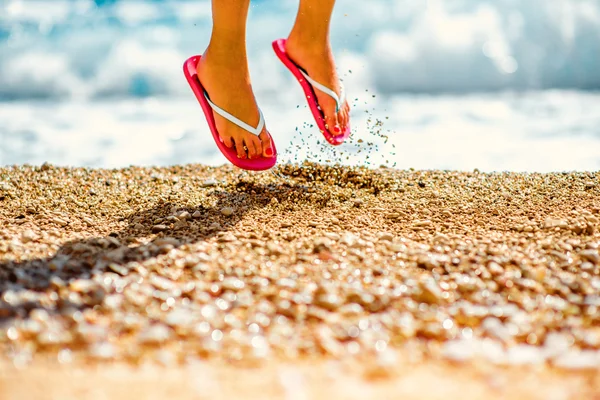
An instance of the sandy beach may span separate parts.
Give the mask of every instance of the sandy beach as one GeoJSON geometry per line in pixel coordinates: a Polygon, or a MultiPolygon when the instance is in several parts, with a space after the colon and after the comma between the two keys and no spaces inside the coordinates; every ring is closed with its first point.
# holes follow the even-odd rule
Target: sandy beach
{"type": "Polygon", "coordinates": [[[496,173],[350,168],[309,164],[280,166],[271,172],[252,174],[229,167],[182,166],[167,168],[83,169],[48,166],[0,167],[0,399],[112,399],[138,397],[148,399],[244,398],[327,399],[598,399],[600,394],[600,173],[496,173]]]}

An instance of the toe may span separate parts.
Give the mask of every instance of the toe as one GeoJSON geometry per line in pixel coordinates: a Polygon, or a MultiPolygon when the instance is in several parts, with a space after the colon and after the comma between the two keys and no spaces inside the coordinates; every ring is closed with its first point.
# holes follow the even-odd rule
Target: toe
{"type": "Polygon", "coordinates": [[[232,137],[230,136],[223,135],[221,138],[224,145],[228,148],[232,148],[234,145],[234,141],[232,137]]]}
{"type": "Polygon", "coordinates": [[[261,133],[259,137],[261,143],[262,151],[262,155],[266,158],[270,158],[274,156],[274,150],[272,146],[270,135],[268,133],[266,129],[264,129],[261,133]]]}
{"type": "Polygon", "coordinates": [[[350,121],[349,110],[349,106],[346,102],[339,113],[339,118],[340,126],[343,133],[348,126],[350,121]]]}
{"type": "Polygon", "coordinates": [[[339,136],[342,132],[341,125],[340,127],[339,115],[340,114],[336,113],[335,107],[328,113],[325,113],[325,119],[326,127],[330,133],[334,136],[339,136]]]}
{"type": "Polygon", "coordinates": [[[246,159],[247,158],[247,154],[245,149],[244,147],[244,143],[242,138],[237,138],[235,139],[234,140],[238,158],[242,159],[246,159]]]}
{"type": "Polygon", "coordinates": [[[259,158],[262,153],[262,148],[261,143],[259,138],[253,135],[250,135],[246,137],[244,141],[248,150],[248,155],[250,159],[252,159],[259,158]]]}

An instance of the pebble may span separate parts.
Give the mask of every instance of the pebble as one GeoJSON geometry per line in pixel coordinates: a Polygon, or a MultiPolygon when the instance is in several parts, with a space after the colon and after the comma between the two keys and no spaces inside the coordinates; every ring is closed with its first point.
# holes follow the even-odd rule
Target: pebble
{"type": "Polygon", "coordinates": [[[100,286],[96,282],[90,279],[76,279],[78,280],[71,281],[69,285],[70,289],[76,291],[74,292],[87,293],[100,288],[100,286]]]}
{"type": "Polygon", "coordinates": [[[598,251],[597,250],[593,250],[589,249],[591,250],[583,250],[579,252],[580,257],[581,257],[585,260],[589,261],[595,264],[596,265],[600,265],[600,255],[598,251]]]}
{"type": "Polygon", "coordinates": [[[324,235],[327,238],[333,241],[338,241],[340,240],[340,236],[338,233],[332,232],[325,232],[324,235]]]}
{"type": "Polygon", "coordinates": [[[90,218],[86,216],[81,217],[82,221],[86,223],[89,227],[93,227],[95,225],[94,221],[90,218]]]}
{"type": "Polygon", "coordinates": [[[55,217],[50,220],[56,224],[60,225],[62,227],[66,226],[69,223],[65,220],[57,217],[55,217]]]}
{"type": "Polygon", "coordinates": [[[407,246],[401,243],[394,243],[391,242],[387,243],[387,248],[391,251],[396,253],[403,252],[407,249],[407,246]]]}
{"type": "Polygon", "coordinates": [[[93,343],[90,347],[89,351],[91,356],[96,359],[101,360],[110,360],[116,357],[117,351],[114,345],[106,342],[99,343],[93,343]]]}
{"type": "Polygon", "coordinates": [[[353,303],[349,303],[341,306],[338,310],[340,314],[345,315],[358,315],[362,313],[364,311],[362,306],[359,304],[353,303]]]}
{"type": "Polygon", "coordinates": [[[333,311],[340,307],[342,303],[341,299],[338,295],[331,293],[326,293],[316,296],[315,300],[315,304],[318,306],[328,310],[333,311]]]}
{"type": "Polygon", "coordinates": [[[162,224],[157,224],[152,227],[152,233],[158,233],[167,230],[168,228],[166,225],[162,224]]]}
{"type": "Polygon", "coordinates": [[[28,229],[24,231],[21,236],[21,239],[23,243],[28,243],[34,241],[38,239],[38,235],[32,230],[30,229],[28,229]]]}
{"type": "Polygon", "coordinates": [[[320,250],[325,249],[330,250],[332,245],[332,240],[327,237],[323,236],[324,237],[319,237],[314,240],[314,245],[315,249],[319,249],[320,250]]]}
{"type": "Polygon", "coordinates": [[[214,179],[211,178],[204,181],[203,180],[202,187],[210,187],[215,186],[219,183],[214,179]]]}
{"type": "Polygon", "coordinates": [[[231,207],[225,207],[221,209],[221,213],[226,216],[228,217],[234,214],[234,209],[231,207]]]}
{"type": "Polygon", "coordinates": [[[149,280],[150,284],[161,290],[165,290],[166,291],[174,289],[176,285],[175,282],[163,277],[155,275],[151,275],[149,280]]]}
{"type": "Polygon", "coordinates": [[[165,319],[165,323],[170,326],[175,327],[179,327],[188,326],[192,324],[195,320],[190,310],[186,309],[178,308],[168,313],[165,319]]]}
{"type": "Polygon", "coordinates": [[[165,342],[171,338],[172,334],[171,330],[167,326],[160,324],[154,324],[141,332],[138,338],[139,343],[143,344],[156,345],[161,344],[165,342]]]}
{"type": "Polygon", "coordinates": [[[544,221],[544,227],[547,228],[567,228],[569,224],[568,225],[568,221],[560,219],[548,218],[544,221]]]}
{"type": "Polygon", "coordinates": [[[418,221],[414,221],[413,224],[416,227],[428,227],[432,226],[432,222],[429,220],[416,220],[418,221]]]}
{"type": "Polygon", "coordinates": [[[440,233],[439,233],[435,235],[434,240],[436,242],[445,242],[449,240],[449,238],[447,235],[440,233]]]}
{"type": "Polygon", "coordinates": [[[119,295],[109,295],[104,298],[104,306],[108,308],[113,310],[117,310],[123,303],[123,296],[119,295]]]}
{"type": "Polygon", "coordinates": [[[108,269],[122,276],[126,276],[129,272],[129,269],[121,265],[115,264],[116,263],[112,263],[108,265],[108,269]]]}
{"type": "Polygon", "coordinates": [[[415,300],[430,304],[441,304],[444,300],[442,292],[437,284],[432,280],[429,280],[420,282],[419,289],[415,296],[415,300]]]}
{"type": "Polygon", "coordinates": [[[344,233],[341,238],[340,240],[341,242],[342,243],[350,247],[352,247],[358,242],[358,238],[354,235],[350,233],[344,233]]]}
{"type": "Polygon", "coordinates": [[[224,279],[222,283],[222,287],[226,290],[237,291],[244,289],[245,285],[243,281],[240,279],[233,277],[229,277],[224,279]]]}
{"type": "Polygon", "coordinates": [[[192,217],[190,213],[186,211],[181,211],[177,216],[178,219],[183,220],[187,220],[192,218],[190,217],[192,217]]]}
{"type": "Polygon", "coordinates": [[[505,272],[504,269],[504,268],[497,263],[492,261],[493,262],[488,263],[488,270],[491,274],[495,276],[499,276],[503,274],[505,272]]]}
{"type": "Polygon", "coordinates": [[[297,285],[295,280],[287,278],[281,278],[276,282],[277,286],[285,288],[293,289],[296,288],[297,285]]]}
{"type": "Polygon", "coordinates": [[[381,241],[393,241],[394,237],[394,235],[390,233],[385,232],[381,232],[383,233],[380,233],[378,239],[381,241]]]}
{"type": "Polygon", "coordinates": [[[275,243],[270,242],[268,243],[267,243],[266,247],[270,254],[276,255],[280,255],[284,253],[285,251],[283,247],[275,243]]]}

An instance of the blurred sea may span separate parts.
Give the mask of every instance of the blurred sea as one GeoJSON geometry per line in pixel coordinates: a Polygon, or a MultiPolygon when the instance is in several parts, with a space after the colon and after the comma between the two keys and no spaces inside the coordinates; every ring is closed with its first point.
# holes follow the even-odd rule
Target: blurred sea
{"type": "MultiPolygon", "coordinates": [[[[248,38],[252,78],[257,97],[281,154],[281,161],[317,160],[324,162],[424,169],[539,171],[600,170],[600,0],[338,0],[332,34],[340,74],[353,101],[353,142],[336,149],[323,145],[297,84],[272,53],[270,41],[287,35],[293,21],[298,0],[252,0],[248,38]]],[[[187,56],[204,52],[211,30],[210,3],[205,0],[0,0],[0,165],[52,163],[62,165],[105,167],[136,165],[167,165],[190,162],[217,165],[226,163],[213,142],[200,109],[180,71],[187,56]]]]}

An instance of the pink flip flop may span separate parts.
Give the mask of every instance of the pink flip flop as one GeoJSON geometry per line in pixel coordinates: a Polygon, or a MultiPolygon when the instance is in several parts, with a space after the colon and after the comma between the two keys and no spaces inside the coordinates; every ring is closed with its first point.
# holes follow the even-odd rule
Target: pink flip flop
{"type": "Polygon", "coordinates": [[[273,42],[273,48],[277,56],[292,73],[301,85],[303,89],[311,111],[320,130],[323,135],[328,142],[333,145],[340,145],[350,136],[351,132],[350,125],[347,126],[343,133],[337,136],[332,135],[326,127],[323,113],[319,107],[315,92],[315,88],[332,97],[336,102],[336,113],[344,103],[345,99],[345,94],[343,86],[341,88],[341,95],[339,96],[332,90],[317,82],[310,78],[307,73],[294,63],[289,57],[286,52],[286,39],[280,39],[273,42]]]}
{"type": "Polygon", "coordinates": [[[213,112],[218,114],[229,121],[256,136],[259,136],[263,129],[265,123],[262,112],[259,110],[260,116],[259,125],[255,128],[245,123],[217,106],[210,100],[208,95],[199,80],[197,74],[197,66],[202,56],[197,55],[190,58],[184,63],[183,70],[187,80],[202,108],[216,144],[222,153],[233,165],[246,170],[260,171],[272,168],[277,163],[277,153],[274,142],[271,137],[271,144],[274,155],[270,158],[261,157],[253,159],[241,159],[237,157],[237,153],[234,148],[229,148],[225,146],[218,133],[215,122],[213,112]]]}

